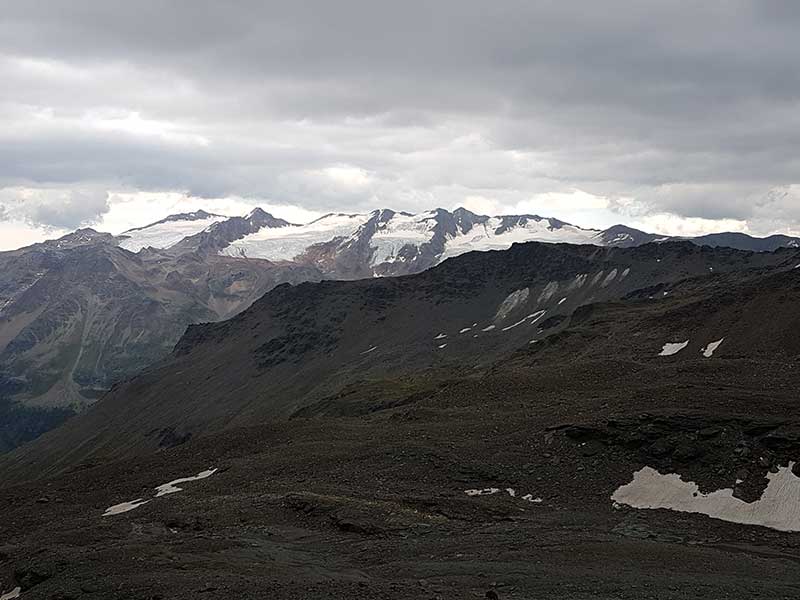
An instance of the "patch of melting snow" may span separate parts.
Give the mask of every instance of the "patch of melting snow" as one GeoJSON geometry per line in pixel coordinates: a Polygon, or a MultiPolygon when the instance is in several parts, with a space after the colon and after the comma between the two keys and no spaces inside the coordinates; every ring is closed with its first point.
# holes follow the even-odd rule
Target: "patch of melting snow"
{"type": "Polygon", "coordinates": [[[631,270],[628,266],[622,273],[620,277],[620,280],[625,279],[630,273],[631,270]]]}
{"type": "Polygon", "coordinates": [[[531,319],[532,319],[531,324],[535,323],[544,315],[546,311],[538,311],[538,312],[530,314],[519,321],[509,326],[503,328],[501,331],[507,331],[516,327],[531,319]]]}
{"type": "Polygon", "coordinates": [[[682,480],[678,474],[662,474],[650,467],[645,467],[634,474],[633,481],[617,489],[611,498],[615,502],[639,509],[667,509],[680,512],[699,513],[721,520],[748,525],[758,525],[782,531],[800,531],[800,479],[792,473],[793,462],[787,467],[780,468],[777,473],[767,473],[768,484],[760,499],[749,504],[733,496],[733,490],[728,488],[705,494],[701,493],[696,483],[682,480]]]}
{"type": "Polygon", "coordinates": [[[532,325],[539,321],[546,313],[545,309],[532,314],[527,317],[527,318],[532,319],[531,324],[532,325]]]}
{"type": "Polygon", "coordinates": [[[706,347],[702,349],[703,357],[710,358],[723,342],[725,338],[723,338],[715,342],[709,343],[706,347]]]}
{"type": "MultiPolygon", "coordinates": [[[[503,490],[496,488],[470,489],[464,491],[465,495],[472,497],[494,495],[504,491],[512,498],[516,498],[518,497],[516,489],[508,487],[503,490]]],[[[527,494],[521,497],[522,500],[534,503],[541,503],[543,502],[542,498],[536,497],[536,498],[531,494],[527,494]]]]}
{"type": "MultiPolygon", "coordinates": [[[[156,493],[155,498],[182,491],[182,488],[176,487],[180,484],[199,480],[207,478],[214,474],[218,469],[215,468],[202,471],[195,476],[180,478],[159,486],[155,488],[156,493]]],[[[140,498],[133,501],[121,503],[110,507],[106,509],[102,516],[105,517],[121,514],[130,511],[151,501],[140,498]]],[[[0,600],[4,600],[1,596],[0,600]]]]}
{"type": "Polygon", "coordinates": [[[501,490],[498,488],[486,488],[482,489],[473,489],[465,490],[465,494],[470,497],[479,496],[491,495],[499,493],[501,490]]]}
{"type": "Polygon", "coordinates": [[[439,349],[444,349],[448,344],[446,343],[444,343],[438,346],[439,349]]]}
{"type": "Polygon", "coordinates": [[[488,332],[493,330],[497,327],[494,325],[490,325],[480,330],[483,332],[488,332]]]}
{"type": "Polygon", "coordinates": [[[525,322],[528,318],[529,317],[526,317],[521,320],[509,326],[502,328],[501,332],[502,331],[507,331],[516,327],[520,325],[525,322]]]}
{"type": "Polygon", "coordinates": [[[528,494],[524,496],[523,495],[522,499],[529,502],[534,503],[542,503],[543,499],[540,497],[535,497],[534,498],[532,494],[528,494]]]}
{"type": "Polygon", "coordinates": [[[365,355],[370,353],[374,351],[379,347],[376,345],[377,346],[373,346],[367,350],[361,353],[361,355],[365,355]]]}
{"type": "Polygon", "coordinates": [[[434,339],[436,340],[443,339],[447,337],[447,335],[443,333],[439,333],[434,339]]]}
{"type": "Polygon", "coordinates": [[[463,334],[471,330],[473,328],[471,327],[467,327],[462,329],[459,331],[459,334],[463,334]]]}
{"type": "Polygon", "coordinates": [[[207,478],[214,474],[218,470],[215,468],[200,472],[195,476],[180,478],[159,486],[156,489],[156,497],[160,497],[166,495],[178,492],[183,491],[178,485],[184,483],[200,480],[207,478]]]}
{"type": "Polygon", "coordinates": [[[21,593],[21,588],[18,586],[12,590],[1,595],[0,596],[0,600],[12,600],[20,597],[21,593]]]}
{"type": "Polygon", "coordinates": [[[670,356],[676,354],[687,347],[689,343],[688,339],[687,341],[678,343],[665,343],[662,350],[659,354],[659,356],[670,356]]]}
{"type": "MultiPolygon", "coordinates": [[[[144,500],[140,498],[133,501],[121,503],[110,507],[106,509],[102,516],[104,517],[118,515],[135,509],[149,502],[149,500],[144,500]]],[[[1,596],[0,600],[2,600],[1,596]]]]}
{"type": "Polygon", "coordinates": [[[565,298],[560,299],[558,303],[558,305],[560,305],[564,303],[567,299],[567,297],[563,297],[565,298]]]}

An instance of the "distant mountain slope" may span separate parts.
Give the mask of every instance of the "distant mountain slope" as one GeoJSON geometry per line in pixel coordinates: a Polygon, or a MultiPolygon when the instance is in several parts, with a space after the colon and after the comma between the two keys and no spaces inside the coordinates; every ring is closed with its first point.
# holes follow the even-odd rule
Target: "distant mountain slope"
{"type": "Polygon", "coordinates": [[[699,245],[705,245],[713,247],[717,247],[721,246],[759,252],[770,252],[785,247],[792,248],[796,248],[800,247],[800,238],[783,235],[774,235],[764,238],[756,238],[743,233],[733,232],[727,233],[717,233],[691,238],[691,241],[699,245]]]}
{"type": "MultiPolygon", "coordinates": [[[[108,237],[81,232],[85,243],[74,245],[71,237],[0,255],[0,379],[0,405],[19,404],[29,407],[81,409],[117,381],[130,376],[170,351],[190,323],[228,319],[278,283],[320,279],[320,274],[311,267],[296,265],[276,266],[263,261],[245,261],[218,256],[200,258],[188,253],[176,257],[153,250],[133,254],[110,243],[108,237]]],[[[9,440],[26,434],[12,431],[17,425],[6,420],[0,428],[9,440]]]]}
{"type": "MultiPolygon", "coordinates": [[[[216,324],[190,327],[169,360],[114,388],[99,405],[16,454],[16,459],[54,467],[155,449],[189,437],[255,422],[310,414],[356,410],[371,394],[373,382],[387,380],[404,389],[404,381],[437,380],[439,372],[467,374],[560,333],[587,306],[625,300],[657,302],[671,298],[673,288],[688,278],[708,279],[729,274],[733,281],[745,281],[751,271],[790,271],[800,259],[798,251],[763,254],[699,247],[685,242],[643,246],[629,249],[528,243],[503,252],[468,254],[412,277],[280,286],[234,319],[216,324]]],[[[660,340],[625,338],[625,348],[648,343],[641,351],[647,356],[655,356],[663,343],[673,340],[668,330],[660,340]]],[[[395,393],[380,383],[380,395],[389,403],[395,393]]]]}

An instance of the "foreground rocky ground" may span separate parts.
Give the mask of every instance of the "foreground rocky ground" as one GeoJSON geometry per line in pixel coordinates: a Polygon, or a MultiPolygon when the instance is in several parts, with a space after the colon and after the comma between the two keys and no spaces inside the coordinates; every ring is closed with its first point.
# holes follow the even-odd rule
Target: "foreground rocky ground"
{"type": "Polygon", "coordinates": [[[353,417],[297,418],[281,424],[234,429],[136,459],[80,469],[51,480],[15,486],[6,481],[0,494],[0,584],[5,592],[20,585],[22,598],[176,599],[181,598],[564,598],[796,598],[800,593],[800,535],[668,511],[614,507],[609,496],[644,464],[684,474],[711,490],[742,480],[757,490],[770,467],[785,462],[797,440],[789,430],[794,376],[783,375],[784,391],[777,385],[756,419],[751,404],[763,401],[762,377],[785,372],[785,362],[727,361],[661,364],[588,361],[558,368],[521,358],[500,373],[487,371],[441,382],[439,389],[398,407],[353,417]],[[184,491],[155,499],[155,486],[211,468],[219,470],[206,479],[180,485],[184,491]],[[141,498],[150,502],[116,516],[102,516],[107,507],[141,498]],[[498,488],[496,495],[468,496],[465,490],[498,488]]]}

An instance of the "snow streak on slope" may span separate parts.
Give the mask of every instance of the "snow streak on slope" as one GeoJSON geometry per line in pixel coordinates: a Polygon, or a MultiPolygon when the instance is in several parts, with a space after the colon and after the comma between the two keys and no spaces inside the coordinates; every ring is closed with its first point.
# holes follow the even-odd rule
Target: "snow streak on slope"
{"type": "Polygon", "coordinates": [[[341,214],[329,214],[307,224],[273,228],[264,228],[257,232],[235,241],[221,252],[226,255],[265,259],[272,261],[289,261],[302,254],[312,245],[331,241],[336,238],[348,238],[362,225],[367,221],[370,215],[358,214],[351,215],[341,214]]]}
{"type": "Polygon", "coordinates": [[[484,223],[477,223],[465,233],[459,232],[447,240],[444,251],[439,261],[471,251],[502,250],[510,248],[512,244],[532,241],[556,243],[589,244],[600,244],[599,231],[583,229],[566,223],[559,227],[552,226],[548,219],[536,219],[532,217],[521,219],[519,223],[508,227],[503,227],[503,219],[499,217],[491,217],[484,223]]]}
{"type": "Polygon", "coordinates": [[[434,234],[434,230],[437,224],[435,211],[415,215],[397,213],[388,221],[379,225],[371,239],[370,243],[373,253],[370,265],[375,266],[387,262],[393,262],[397,260],[403,260],[403,256],[398,256],[402,248],[407,245],[419,247],[430,242],[434,234]]]}
{"type": "Polygon", "coordinates": [[[200,219],[170,220],[164,221],[142,228],[128,231],[122,234],[126,239],[120,243],[121,247],[132,252],[138,252],[144,248],[151,247],[161,249],[166,249],[176,244],[185,238],[201,232],[213,224],[226,219],[228,217],[210,215],[206,218],[200,219]]]}

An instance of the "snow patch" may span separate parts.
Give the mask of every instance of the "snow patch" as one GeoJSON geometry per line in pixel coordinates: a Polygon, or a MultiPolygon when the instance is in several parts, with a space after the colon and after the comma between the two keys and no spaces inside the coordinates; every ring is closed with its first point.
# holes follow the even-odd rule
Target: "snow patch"
{"type": "Polygon", "coordinates": [[[687,347],[689,343],[688,339],[687,341],[678,343],[665,343],[662,349],[658,356],[670,356],[676,354],[687,347]]]}
{"type": "Polygon", "coordinates": [[[567,297],[563,297],[565,298],[560,299],[558,303],[558,305],[560,305],[564,303],[567,299],[567,297]]]}
{"type": "Polygon", "coordinates": [[[435,340],[443,339],[447,337],[447,335],[443,333],[439,333],[434,339],[435,340]]]}
{"type": "Polygon", "coordinates": [[[610,498],[615,502],[639,509],[667,509],[680,512],[699,513],[721,520],[748,525],[758,525],[782,531],[800,531],[800,479],[792,473],[793,462],[787,467],[780,468],[777,473],[767,473],[768,484],[760,499],[750,504],[734,497],[732,489],[723,489],[707,494],[701,493],[696,483],[682,480],[678,474],[662,474],[650,467],[645,467],[634,474],[633,481],[618,488],[610,498]]]}
{"type": "Polygon", "coordinates": [[[702,353],[704,357],[708,358],[712,357],[714,353],[719,347],[723,342],[725,338],[723,338],[715,342],[709,343],[706,347],[702,349],[702,353]]]}
{"type": "Polygon", "coordinates": [[[209,477],[214,474],[217,470],[216,468],[200,472],[195,476],[180,478],[161,485],[156,488],[156,497],[160,497],[166,495],[182,491],[184,490],[177,486],[180,484],[204,479],[209,477]]]}
{"type": "Polygon", "coordinates": [[[527,316],[515,323],[502,329],[501,331],[507,331],[516,327],[522,324],[531,319],[532,319],[531,324],[535,323],[547,312],[543,310],[542,311],[538,311],[527,316]]]}
{"type": "Polygon", "coordinates": [[[471,497],[478,496],[493,495],[499,493],[501,490],[498,488],[486,488],[482,489],[473,489],[465,490],[465,494],[471,497]]]}
{"type": "Polygon", "coordinates": [[[4,593],[0,596],[0,600],[13,600],[20,597],[21,593],[21,588],[18,586],[8,592],[4,593]]]}
{"type": "Polygon", "coordinates": [[[121,503],[110,507],[106,509],[102,516],[105,517],[124,513],[135,509],[149,502],[149,500],[144,500],[140,498],[133,501],[121,503]]]}
{"type": "Polygon", "coordinates": [[[524,496],[523,495],[522,499],[532,503],[542,503],[544,500],[540,497],[535,497],[534,498],[532,494],[528,494],[524,496]]]}
{"type": "Polygon", "coordinates": [[[459,331],[459,334],[463,334],[471,330],[473,328],[471,327],[467,327],[462,329],[459,331]]]}
{"type": "Polygon", "coordinates": [[[445,343],[438,346],[439,349],[444,349],[449,344],[445,343]]]}
{"type": "Polygon", "coordinates": [[[483,332],[488,332],[493,330],[497,327],[494,325],[490,325],[480,330],[483,332]]]}
{"type": "Polygon", "coordinates": [[[365,355],[370,353],[374,351],[379,347],[377,345],[369,348],[368,350],[361,352],[361,355],[365,355]]]}
{"type": "MultiPolygon", "coordinates": [[[[468,489],[463,492],[468,496],[473,497],[494,495],[504,491],[512,498],[518,498],[517,489],[509,487],[502,490],[499,488],[495,488],[474,489],[468,489]]],[[[534,503],[539,503],[543,502],[542,498],[535,497],[531,494],[527,494],[521,497],[522,500],[534,503]]]]}
{"type": "Polygon", "coordinates": [[[630,273],[631,269],[630,268],[626,268],[621,274],[620,277],[620,281],[621,281],[627,277],[630,273]]]}

